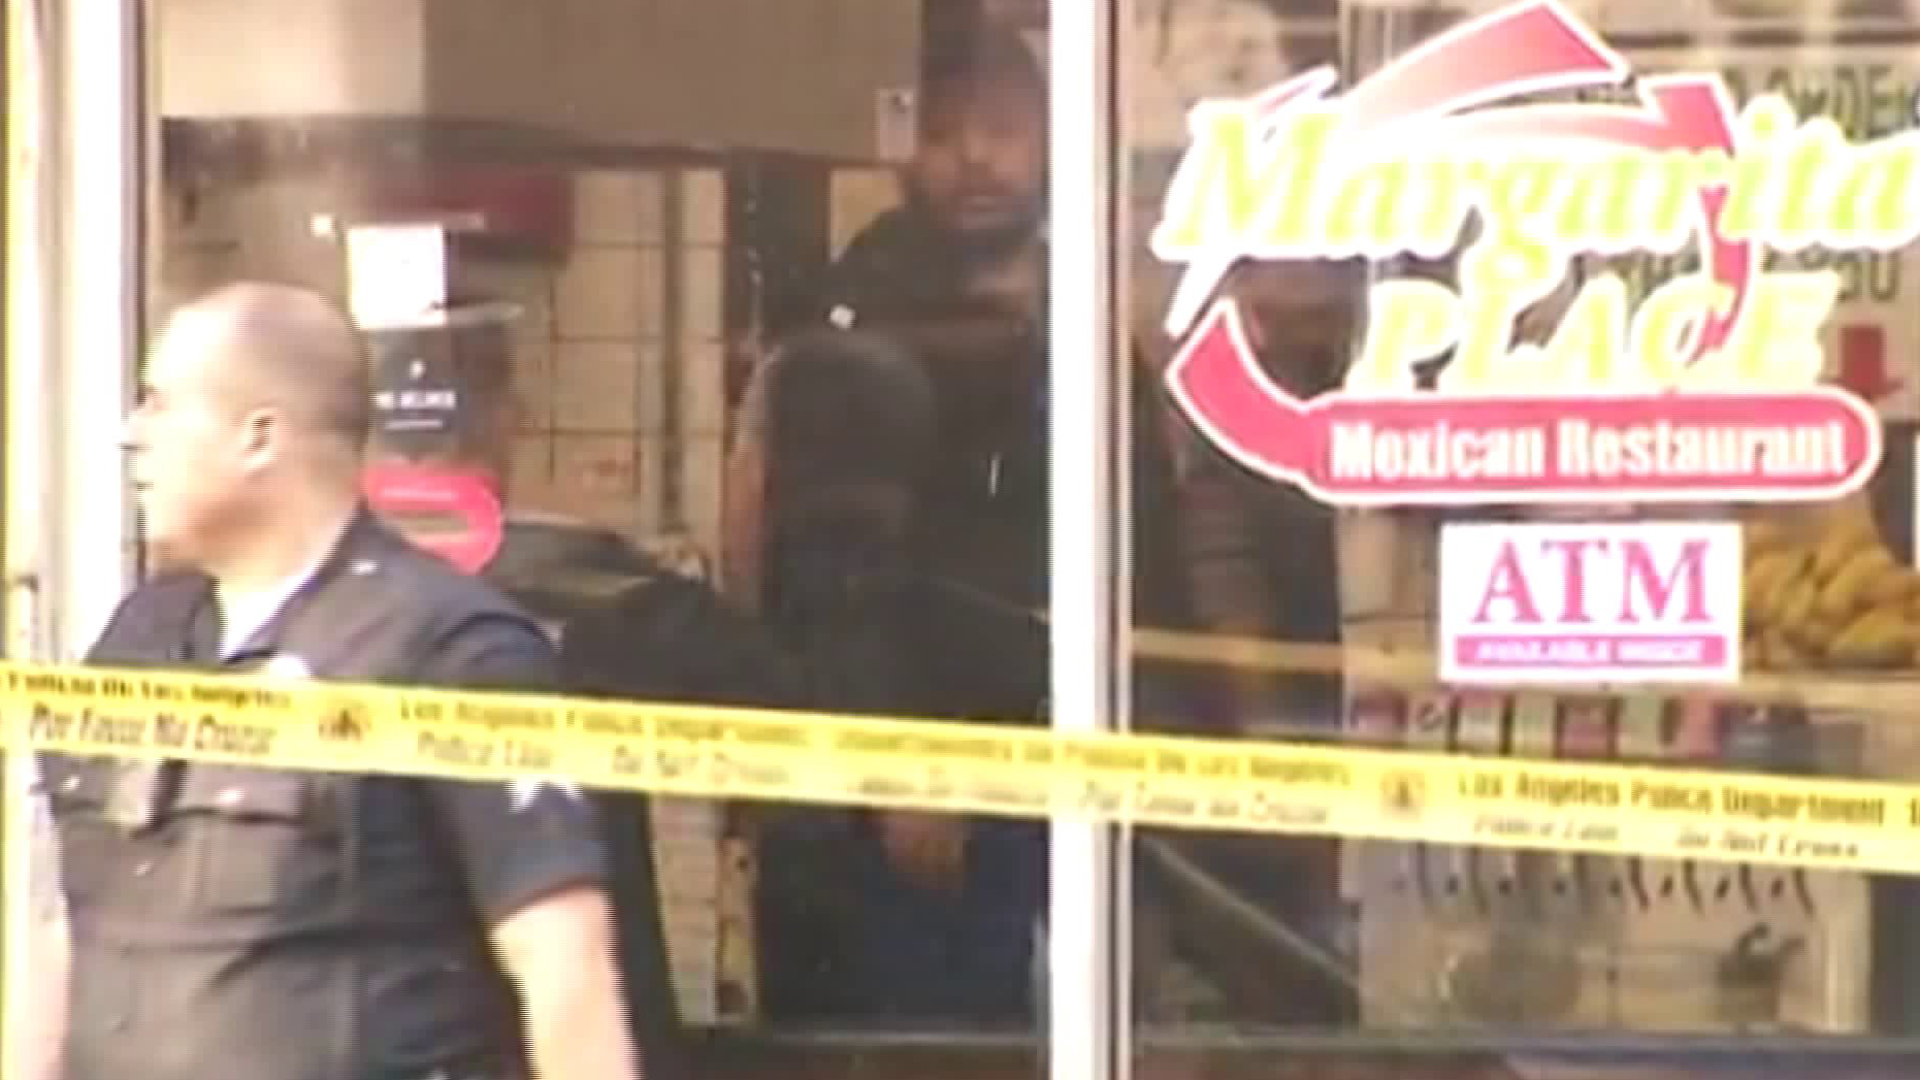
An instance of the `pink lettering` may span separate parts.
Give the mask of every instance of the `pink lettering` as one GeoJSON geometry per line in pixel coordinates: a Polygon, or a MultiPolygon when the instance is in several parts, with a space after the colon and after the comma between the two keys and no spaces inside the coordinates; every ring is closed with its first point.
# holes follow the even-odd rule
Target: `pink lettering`
{"type": "Polygon", "coordinates": [[[1511,541],[1503,542],[1490,572],[1487,585],[1473,619],[1477,624],[1494,621],[1489,613],[1495,601],[1504,601],[1511,606],[1512,613],[1508,621],[1539,623],[1541,616],[1526,581],[1516,546],[1511,541]]]}
{"type": "Polygon", "coordinates": [[[1624,571],[1620,622],[1630,624],[1642,621],[1634,602],[1636,595],[1645,601],[1647,618],[1658,619],[1665,615],[1674,601],[1676,592],[1684,587],[1685,610],[1683,622],[1704,622],[1709,620],[1706,604],[1704,565],[1707,542],[1702,539],[1686,542],[1670,573],[1663,578],[1655,567],[1649,547],[1644,543],[1631,542],[1624,545],[1624,571]]]}
{"type": "Polygon", "coordinates": [[[1542,542],[1543,549],[1549,552],[1558,552],[1562,557],[1562,576],[1563,594],[1561,608],[1561,620],[1567,623],[1587,623],[1593,621],[1585,607],[1585,557],[1589,549],[1604,553],[1611,544],[1607,539],[1594,537],[1581,539],[1550,539],[1542,542]]]}

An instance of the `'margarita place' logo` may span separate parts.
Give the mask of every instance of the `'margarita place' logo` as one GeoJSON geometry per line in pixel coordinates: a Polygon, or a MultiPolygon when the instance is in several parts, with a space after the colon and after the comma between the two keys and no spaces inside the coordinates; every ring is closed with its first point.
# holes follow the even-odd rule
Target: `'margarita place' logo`
{"type": "Polygon", "coordinates": [[[1863,401],[1821,381],[1820,331],[1841,287],[1837,272],[1766,272],[1765,251],[1895,249],[1920,237],[1920,129],[1852,145],[1830,118],[1799,118],[1783,96],[1761,95],[1736,114],[1721,77],[1690,74],[1641,77],[1556,2],[1538,0],[1502,9],[1442,35],[1336,97],[1334,72],[1320,68],[1250,98],[1202,101],[1189,116],[1192,141],[1173,179],[1151,246],[1160,259],[1184,265],[1165,328],[1185,341],[1166,377],[1177,402],[1209,438],[1248,467],[1341,503],[1832,498],[1860,486],[1879,462],[1880,427],[1863,401]],[[1304,403],[1274,385],[1256,363],[1231,300],[1209,301],[1239,259],[1447,257],[1466,235],[1455,287],[1422,278],[1386,279],[1371,286],[1364,343],[1342,390],[1304,403]],[[1513,344],[1515,320],[1562,283],[1576,255],[1679,251],[1697,245],[1702,265],[1634,303],[1623,280],[1605,273],[1584,283],[1543,345],[1513,344]],[[1541,99],[1541,95],[1631,85],[1637,105],[1541,99]],[[1445,358],[1434,390],[1415,389],[1415,366],[1445,358]]]}

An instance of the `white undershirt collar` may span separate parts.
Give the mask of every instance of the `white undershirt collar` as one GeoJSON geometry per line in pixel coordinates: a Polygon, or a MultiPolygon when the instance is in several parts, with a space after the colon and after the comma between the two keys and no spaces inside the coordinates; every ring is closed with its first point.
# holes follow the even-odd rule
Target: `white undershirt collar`
{"type": "Polygon", "coordinates": [[[280,611],[297,591],[317,574],[331,552],[323,552],[321,556],[302,571],[286,578],[272,588],[248,594],[236,602],[229,602],[216,585],[216,600],[219,605],[221,630],[220,655],[223,660],[229,659],[280,611]]]}

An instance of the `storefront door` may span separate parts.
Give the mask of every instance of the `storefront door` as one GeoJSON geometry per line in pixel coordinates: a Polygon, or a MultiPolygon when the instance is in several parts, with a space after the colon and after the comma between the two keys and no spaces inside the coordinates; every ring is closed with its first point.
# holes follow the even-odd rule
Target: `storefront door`
{"type": "MultiPolygon", "coordinates": [[[[1914,782],[1911,724],[1914,468],[1920,205],[1915,200],[1918,10],[1903,3],[1376,3],[1372,2],[1122,2],[1125,196],[1115,210],[1125,277],[1115,302],[1149,382],[1181,457],[1179,495],[1158,510],[1133,502],[1134,575],[1155,513],[1166,514],[1183,548],[1184,627],[1135,602],[1131,656],[1133,728],[1481,757],[1478,771],[1412,755],[1335,783],[1301,759],[1269,761],[1305,835],[1143,830],[1126,865],[1136,1072],[1175,1075],[1502,1077],[1912,1076],[1911,863],[1777,858],[1837,821],[1814,778],[1914,782]],[[1751,297],[1804,287],[1815,304],[1801,324],[1737,343],[1762,300],[1672,337],[1627,332],[1687,290],[1733,280],[1751,297]],[[1654,564],[1669,585],[1698,573],[1697,607],[1647,605],[1636,589],[1654,564]],[[1664,234],[1650,163],[1661,153],[1678,217],[1664,234]],[[1885,181],[1884,230],[1860,229],[1866,188],[1885,181]],[[1798,402],[1835,402],[1848,420],[1802,426],[1798,402]],[[1852,560],[1882,584],[1857,595],[1830,564],[1852,560]],[[1789,201],[1774,150],[1806,145],[1789,201]],[[1579,764],[1598,759],[1669,770],[1632,779],[1579,764]],[[1708,443],[1778,439],[1764,455],[1708,451],[1708,443]],[[1660,134],[1686,101],[1700,106],[1687,136],[1660,134]],[[1725,160],[1747,163],[1728,186],[1709,175],[1725,160]],[[1746,201],[1739,230],[1720,199],[1746,201]]],[[[1861,803],[1860,837],[1884,834],[1876,795],[1861,803]]]]}

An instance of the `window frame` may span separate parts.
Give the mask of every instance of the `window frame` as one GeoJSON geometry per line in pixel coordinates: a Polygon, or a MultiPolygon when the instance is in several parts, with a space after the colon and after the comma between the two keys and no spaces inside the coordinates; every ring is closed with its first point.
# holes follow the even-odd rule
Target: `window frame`
{"type": "MultiPolygon", "coordinates": [[[[1124,127],[1119,107],[1126,26],[1119,0],[1049,0],[1049,215],[1050,559],[1049,582],[1051,724],[1058,730],[1080,733],[1127,730],[1128,606],[1120,601],[1129,572],[1127,484],[1127,379],[1118,377],[1125,355],[1123,287],[1124,127]]],[[[1046,1038],[1050,1080],[1128,1080],[1132,1058],[1129,876],[1123,872],[1131,856],[1130,829],[1056,818],[1052,824],[1046,1038]]]]}
{"type": "MultiPolygon", "coordinates": [[[[148,0],[7,0],[10,163],[33,162],[9,187],[7,309],[6,556],[8,655],[37,661],[70,662],[79,658],[137,575],[138,524],[125,483],[119,435],[137,383],[146,284],[155,267],[143,230],[158,183],[144,21],[148,0]]],[[[1048,0],[1050,70],[1050,356],[1075,358],[1051,367],[1051,701],[1055,726],[1075,733],[1126,729],[1126,610],[1117,601],[1126,573],[1125,380],[1115,378],[1123,333],[1118,208],[1124,205],[1117,89],[1124,28],[1117,0],[1048,0]]],[[[1045,1038],[1050,1080],[1124,1080],[1130,1055],[1126,829],[1060,818],[1052,826],[1045,1038]]],[[[8,880],[24,882],[24,815],[7,814],[8,880]]],[[[24,888],[6,890],[6,927],[18,942],[30,927],[24,888]]],[[[8,763],[8,806],[21,805],[32,782],[27,758],[8,763]]],[[[22,987],[29,973],[9,962],[6,986],[22,987]]]]}

